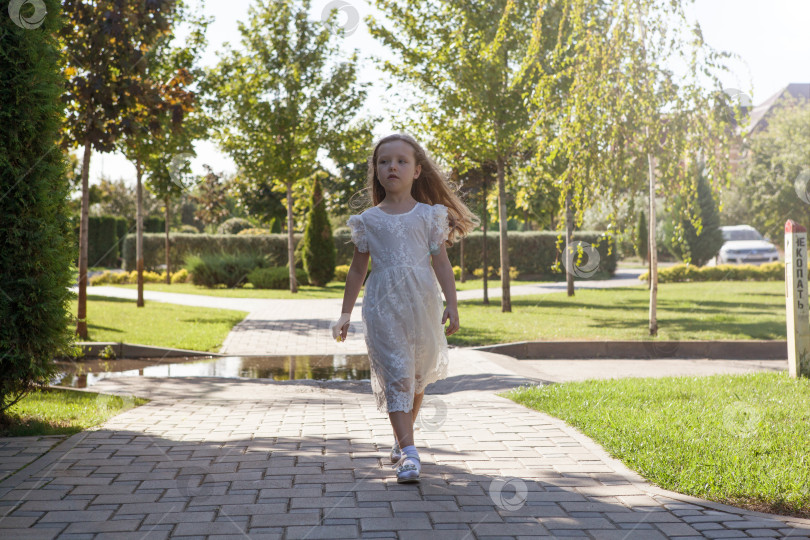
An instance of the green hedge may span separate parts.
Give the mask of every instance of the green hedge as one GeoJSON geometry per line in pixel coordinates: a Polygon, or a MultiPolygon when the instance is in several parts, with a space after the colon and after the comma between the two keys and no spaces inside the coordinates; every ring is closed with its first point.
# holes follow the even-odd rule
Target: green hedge
{"type": "MultiPolygon", "coordinates": [[[[735,265],[731,264],[723,264],[711,267],[698,267],[691,265],[681,264],[658,270],[658,283],[701,281],[783,281],[785,276],[785,267],[784,262],[775,261],[758,266],[750,264],[735,265]]],[[[640,280],[649,281],[649,273],[645,272],[639,276],[640,280]]]]}
{"type": "MultiPolygon", "coordinates": [[[[121,254],[120,240],[127,234],[127,221],[124,217],[112,216],[88,216],[88,268],[100,266],[105,267],[118,267],[121,254]]],[[[79,241],[80,227],[78,217],[74,221],[74,235],[77,246],[79,241]]],[[[75,263],[78,267],[78,250],[75,257],[75,263]]]]}
{"type": "MultiPolygon", "coordinates": [[[[223,235],[171,233],[171,263],[174,268],[183,267],[186,254],[220,253],[256,253],[267,255],[272,265],[283,265],[287,263],[287,234],[251,235],[223,235]]],[[[509,242],[510,266],[516,267],[521,275],[538,276],[563,275],[562,263],[557,273],[551,269],[555,262],[562,259],[556,248],[558,233],[549,231],[512,231],[508,233],[509,242]]],[[[600,257],[599,271],[594,277],[603,277],[615,273],[617,259],[615,245],[608,256],[608,239],[599,231],[575,231],[572,240],[586,242],[597,247],[600,257]]],[[[165,262],[164,234],[144,234],[144,263],[146,268],[153,269],[165,262]]],[[[465,266],[468,274],[481,267],[482,232],[472,232],[465,240],[465,266]]],[[[350,264],[354,246],[350,241],[350,233],[344,229],[335,232],[336,265],[350,264]]],[[[488,233],[487,238],[487,261],[490,266],[500,265],[499,240],[497,234],[488,233]]],[[[135,268],[135,236],[129,233],[124,242],[124,268],[130,270],[135,268]]],[[[447,251],[452,266],[459,265],[459,246],[457,242],[447,251]]],[[[296,247],[302,238],[302,234],[296,232],[294,239],[296,247]]],[[[296,268],[302,268],[301,259],[296,258],[296,268]]]]}

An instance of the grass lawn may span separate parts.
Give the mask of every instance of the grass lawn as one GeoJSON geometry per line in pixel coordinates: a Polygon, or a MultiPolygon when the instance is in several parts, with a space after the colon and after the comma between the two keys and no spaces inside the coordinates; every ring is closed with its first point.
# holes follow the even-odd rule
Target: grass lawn
{"type": "Polygon", "coordinates": [[[36,390],[27,395],[8,410],[13,422],[6,430],[0,429],[0,436],[18,436],[63,434],[71,435],[104,422],[109,418],[130,408],[147,403],[148,399],[133,397],[126,397],[72,390],[47,388],[36,390]]]}
{"type": "MultiPolygon", "coordinates": [[[[248,312],[240,311],[186,306],[150,301],[146,300],[143,308],[136,307],[135,300],[130,300],[102,297],[88,294],[87,312],[89,340],[121,342],[212,352],[217,352],[233,326],[243,320],[248,312]]],[[[78,301],[73,299],[71,313],[76,317],[78,301]]],[[[92,287],[87,289],[92,294],[92,287]]]]}
{"type": "Polygon", "coordinates": [[[596,441],[612,456],[622,461],[646,479],[662,488],[714,501],[764,512],[810,518],[810,407],[810,379],[791,379],[787,372],[694,377],[636,378],[575,382],[518,388],[500,395],[565,421],[596,441]]]}
{"type": "MultiPolygon", "coordinates": [[[[299,286],[298,293],[293,294],[286,290],[264,289],[255,289],[249,284],[241,288],[228,288],[222,286],[214,290],[189,283],[167,285],[163,283],[144,283],[144,290],[223,297],[274,299],[304,299],[343,298],[345,282],[332,281],[325,287],[318,287],[305,285],[299,286]]],[[[467,280],[463,283],[456,281],[456,287],[457,291],[483,288],[483,279],[467,280]]],[[[511,280],[511,285],[521,285],[542,283],[538,281],[521,281],[511,280]]],[[[500,280],[488,279],[488,288],[500,287],[500,280]]],[[[111,285],[112,286],[133,289],[138,289],[136,284],[111,285]]],[[[363,297],[364,289],[360,289],[359,297],[363,297]]],[[[92,294],[92,287],[88,287],[88,292],[92,294]]]]}
{"type": "MultiPolygon", "coordinates": [[[[512,312],[502,313],[500,297],[492,298],[486,307],[481,300],[459,301],[460,330],[448,338],[448,343],[460,346],[475,346],[522,341],[547,340],[648,340],[649,291],[645,285],[634,287],[593,290],[577,289],[574,297],[568,297],[565,292],[512,297],[512,312]]],[[[657,317],[659,325],[658,340],[765,339],[786,339],[784,282],[758,282],[724,281],[717,282],[677,283],[659,284],[658,291],[657,317]]]]}

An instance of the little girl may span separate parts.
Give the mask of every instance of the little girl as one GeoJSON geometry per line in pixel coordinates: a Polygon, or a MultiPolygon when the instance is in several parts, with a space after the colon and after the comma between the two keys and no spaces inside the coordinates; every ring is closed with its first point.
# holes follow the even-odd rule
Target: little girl
{"type": "Polygon", "coordinates": [[[371,192],[373,205],[360,214],[350,216],[347,222],[355,248],[346,281],[341,317],[331,326],[333,335],[339,342],[346,338],[351,313],[368,270],[369,257],[373,256],[373,269],[366,284],[361,308],[371,369],[371,383],[378,410],[388,413],[395,435],[395,442],[390,455],[400,483],[418,481],[421,464],[413,439],[413,427],[427,384],[446,378],[449,359],[446,337],[460,329],[454,277],[446,250],[454,241],[467,234],[480,223],[453,191],[438,167],[416,140],[405,134],[393,134],[382,139],[377,143],[369,160],[367,188],[371,192]],[[444,293],[446,306],[443,312],[439,285],[444,293]],[[449,318],[448,328],[442,332],[449,318]]]}

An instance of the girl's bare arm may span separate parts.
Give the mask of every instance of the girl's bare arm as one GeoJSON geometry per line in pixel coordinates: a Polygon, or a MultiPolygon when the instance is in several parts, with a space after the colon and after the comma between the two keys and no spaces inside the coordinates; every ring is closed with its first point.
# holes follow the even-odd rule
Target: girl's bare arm
{"type": "Polygon", "coordinates": [[[432,256],[432,265],[438,281],[442,288],[447,306],[457,308],[457,303],[455,283],[455,279],[452,268],[446,251],[446,247],[443,242],[439,252],[432,256]]]}
{"type": "Polygon", "coordinates": [[[355,245],[352,261],[346,279],[342,309],[342,313],[351,314],[368,271],[368,265],[370,257],[370,252],[363,253],[359,251],[355,245]]]}

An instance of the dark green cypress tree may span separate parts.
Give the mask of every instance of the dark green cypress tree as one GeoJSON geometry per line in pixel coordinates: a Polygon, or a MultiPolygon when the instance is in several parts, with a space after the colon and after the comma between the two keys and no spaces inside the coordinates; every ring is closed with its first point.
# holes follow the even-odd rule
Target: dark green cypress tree
{"type": "Polygon", "coordinates": [[[75,296],[68,289],[75,281],[71,264],[76,248],[68,215],[70,189],[64,151],[61,147],[60,131],[64,113],[61,97],[63,90],[61,48],[56,38],[61,22],[61,9],[59,0],[43,0],[44,12],[27,3],[15,19],[8,12],[8,3],[3,3],[0,15],[0,111],[0,227],[2,242],[0,250],[0,410],[0,428],[14,422],[6,410],[39,385],[47,385],[57,370],[53,362],[54,356],[67,354],[72,343],[70,303],[75,296]]]}
{"type": "Polygon", "coordinates": [[[699,266],[703,266],[716,255],[724,242],[720,228],[720,219],[710,185],[702,170],[698,173],[697,182],[697,195],[698,211],[701,218],[701,231],[699,235],[691,222],[685,209],[685,202],[680,199],[676,203],[673,214],[676,218],[667,220],[664,228],[667,240],[667,246],[670,252],[681,260],[685,260],[688,254],[691,258],[690,263],[699,266]],[[673,237],[678,233],[674,226],[674,219],[680,220],[684,232],[682,241],[673,237]]]}
{"type": "Polygon", "coordinates": [[[303,237],[301,241],[303,243],[302,254],[303,265],[311,285],[323,287],[334,278],[335,270],[336,251],[331,226],[325,206],[319,178],[323,173],[315,173],[314,178],[311,202],[303,237]]]}
{"type": "Polygon", "coordinates": [[[636,253],[641,258],[642,262],[646,262],[648,259],[648,254],[649,234],[647,226],[647,222],[644,210],[640,211],[636,232],[637,237],[636,246],[636,253]]]}

